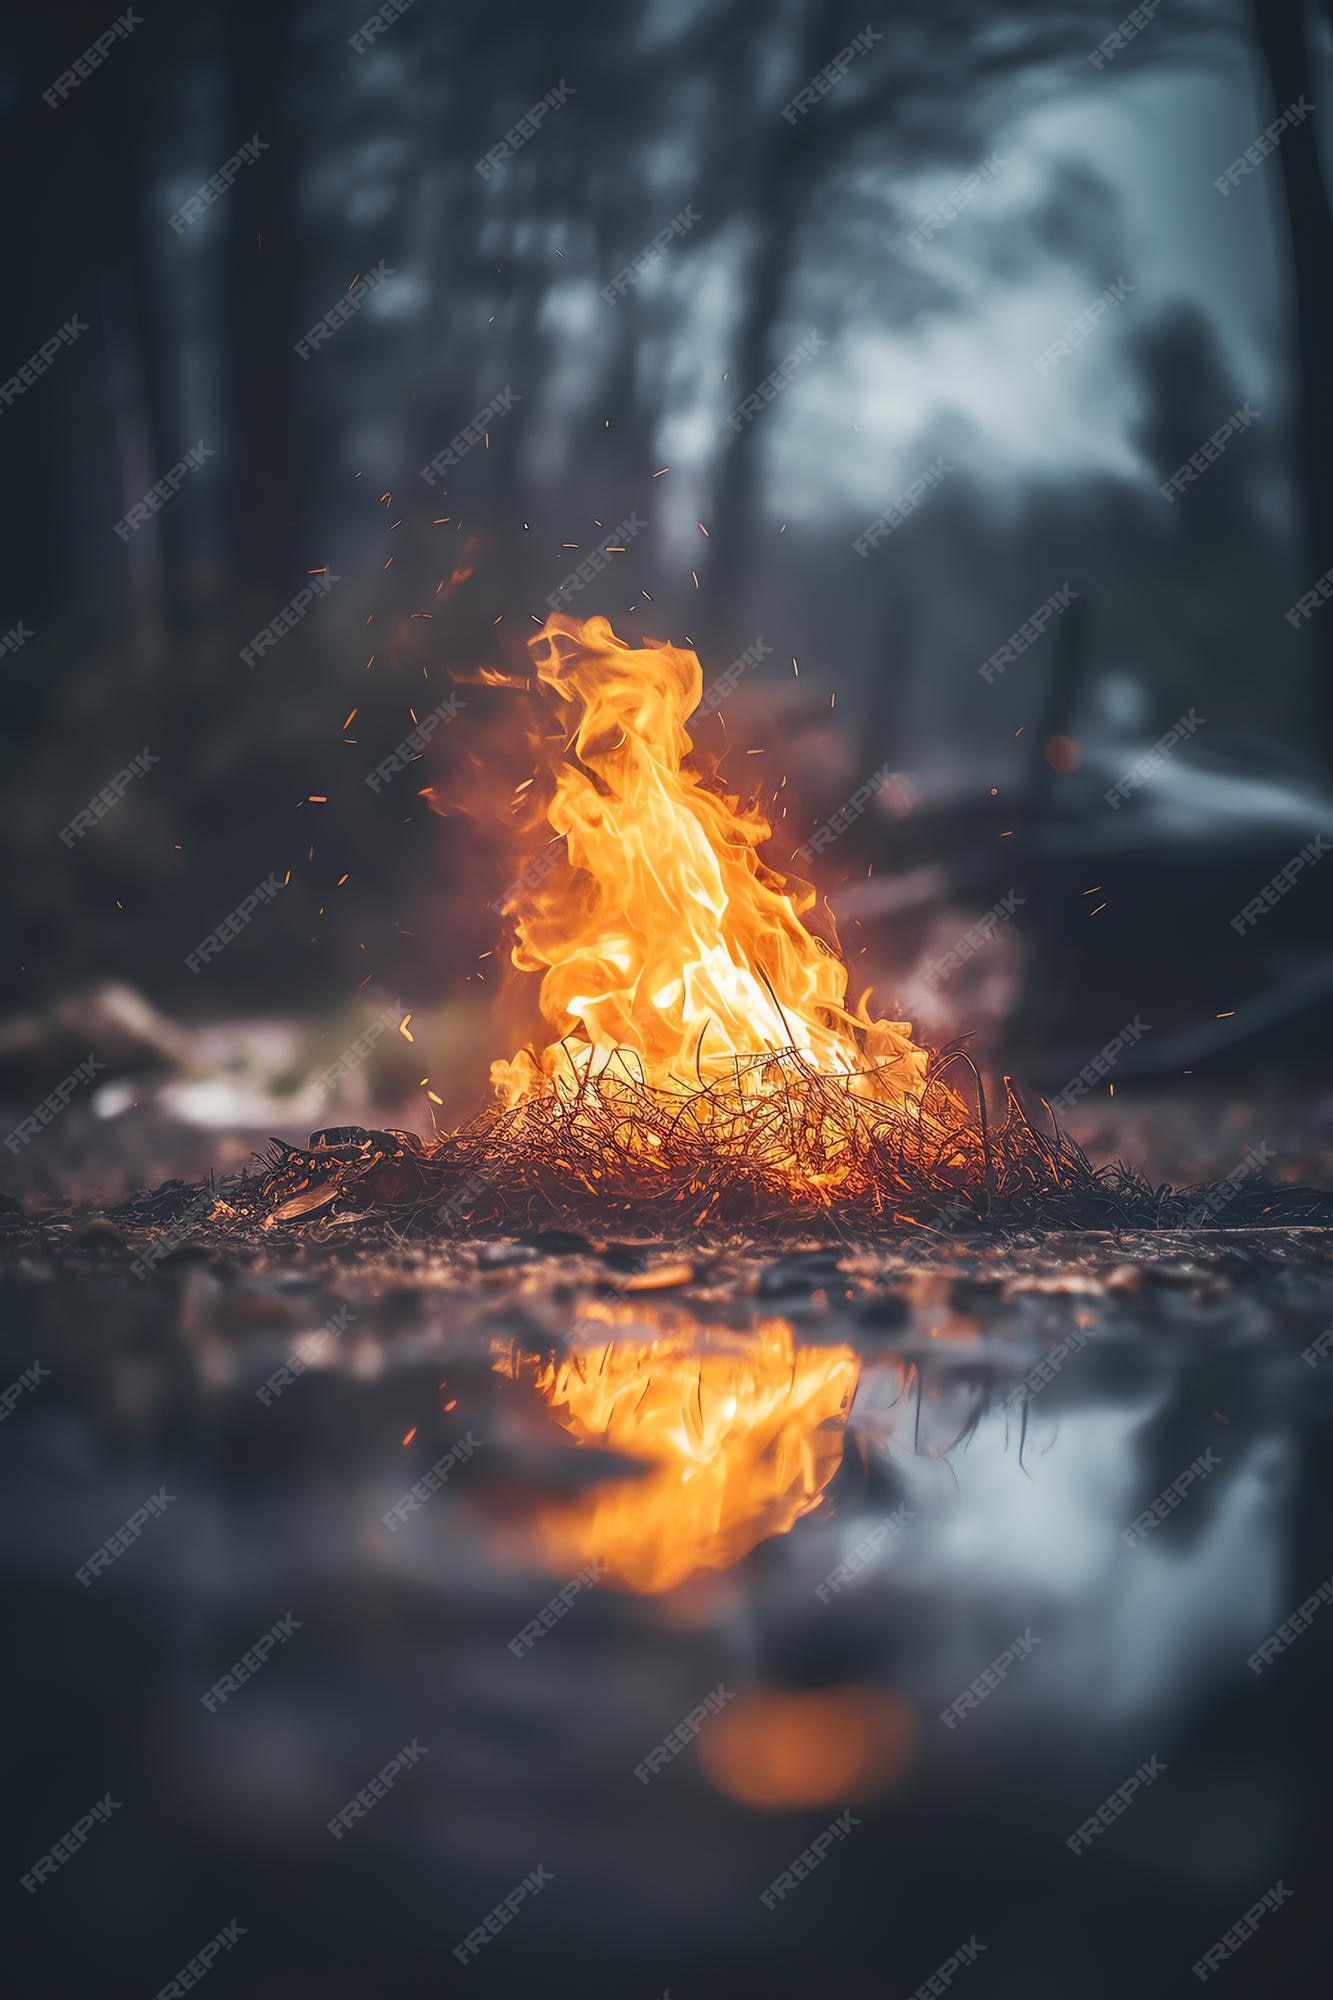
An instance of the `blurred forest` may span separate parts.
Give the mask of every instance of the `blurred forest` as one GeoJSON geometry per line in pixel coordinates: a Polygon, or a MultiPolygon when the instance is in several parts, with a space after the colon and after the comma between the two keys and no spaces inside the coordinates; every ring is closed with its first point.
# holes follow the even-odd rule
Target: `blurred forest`
{"type": "MultiPolygon", "coordinates": [[[[1284,615],[1332,564],[1333,232],[1320,141],[1333,9],[1299,0],[1171,0],[1107,60],[1090,59],[1122,20],[1119,0],[893,0],[832,86],[791,117],[783,108],[868,26],[863,10],[811,0],[413,4],[358,49],[369,0],[233,2],[150,11],[53,109],[41,94],[108,25],[102,10],[70,5],[24,22],[0,89],[12,143],[7,376],[75,313],[89,326],[2,414],[7,525],[0,631],[22,619],[34,636],[4,659],[4,831],[12,856],[2,1004],[28,1009],[95,977],[121,979],[180,1014],[327,1007],[371,981],[421,1008],[465,997],[499,931],[489,905],[513,872],[500,829],[517,767],[495,769],[495,823],[448,808],[452,786],[504,737],[519,696],[475,682],[481,666],[523,672],[526,642],[569,569],[636,510],[647,526],[569,608],[699,648],[707,681],[760,637],[771,650],[708,727],[725,776],[783,802],[792,847],[886,759],[900,778],[818,876],[888,1002],[911,1003],[914,967],[1017,881],[1025,898],[993,1011],[1077,1052],[1141,1009],[1168,1034],[1259,995],[1270,1019],[1314,1024],[1329,990],[1322,877],[1238,942],[1227,917],[1332,816],[1333,610],[1294,628],[1284,615]],[[198,939],[275,869],[290,886],[202,979],[183,962],[198,939]],[[468,705],[400,782],[372,792],[365,774],[456,687],[468,705]],[[1103,793],[1191,707],[1207,726],[1117,814],[1103,793]],[[993,684],[979,666],[1066,583],[1079,604],[993,684]],[[59,829],[146,744],[160,760],[86,836],[66,845],[59,829]],[[1171,506],[1158,488],[1247,400],[1259,419],[1171,506]],[[122,540],[113,524],[199,441],[213,453],[146,526],[122,540]],[[1318,107],[1224,198],[1214,179],[1302,96],[1318,107]],[[853,541],[941,457],[951,476],[864,559],[853,541]],[[252,666],[239,653],[322,569],[339,580],[252,666]],[[435,486],[420,470],[507,388],[515,403],[435,486]],[[253,135],[265,148],[193,223],[170,218],[253,135]],[[1120,278],[1128,293],[1058,368],[1037,358],[1120,278]],[[295,346],[365,272],[385,271],[361,306],[304,360],[295,346]],[[823,343],[751,422],[727,418],[811,334],[823,343]],[[619,297],[602,289],[685,210],[698,216],[619,297]],[[476,169],[525,112],[564,85],[533,136],[485,174],[476,169]],[[925,242],[911,236],[987,159],[1003,163],[925,242]],[[1106,915],[1089,925],[1086,885],[1108,882],[1106,915]]],[[[988,996],[960,985],[949,1005],[985,1019],[988,996]]]]}

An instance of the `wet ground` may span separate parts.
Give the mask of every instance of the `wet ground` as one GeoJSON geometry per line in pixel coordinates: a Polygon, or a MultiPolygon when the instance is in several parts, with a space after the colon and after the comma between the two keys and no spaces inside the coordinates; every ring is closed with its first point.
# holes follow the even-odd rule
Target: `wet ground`
{"type": "Polygon", "coordinates": [[[38,1245],[14,1224],[3,1275],[5,1552],[15,1732],[13,1955],[23,1993],[175,1993],[209,1965],[213,1992],[289,1999],[452,1992],[689,1995],[962,1992],[1045,1998],[1193,1992],[1196,1964],[1228,1992],[1267,1994],[1327,1963],[1325,1725],[1333,1581],[1333,1233],[1312,1229],[1063,1238],[892,1252],[509,1242],[371,1253],[312,1242],[274,1259],[188,1248],[144,1282],[97,1229],[38,1245]]]}

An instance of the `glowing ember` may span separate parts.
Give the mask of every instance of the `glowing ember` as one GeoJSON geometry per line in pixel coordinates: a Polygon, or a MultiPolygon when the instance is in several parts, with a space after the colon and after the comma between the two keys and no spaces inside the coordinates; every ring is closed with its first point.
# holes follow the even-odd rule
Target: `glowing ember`
{"type": "MultiPolygon", "coordinates": [[[[632,647],[617,637],[606,619],[552,615],[531,642],[541,683],[555,695],[566,732],[546,776],[544,843],[563,835],[566,853],[508,905],[516,920],[515,967],[541,974],[540,1005],[551,1039],[491,1067],[496,1094],[510,1108],[548,1096],[574,1103],[594,1080],[600,1097],[623,1092],[631,1119],[635,1099],[690,1096],[694,1116],[716,1116],[710,1090],[755,1105],[778,1099],[789,1114],[765,1139],[765,1163],[802,1169],[810,1180],[834,1186],[848,1170],[848,1103],[833,1117],[810,1084],[856,1104],[901,1107],[919,1101],[929,1061],[904,1024],[874,1018],[862,1000],[848,1003],[846,965],[801,919],[816,900],[809,885],[785,876],[758,857],[772,828],[757,807],[743,804],[686,762],[694,748],[685,723],[703,694],[702,671],[695,653],[666,644],[632,647]]],[[[660,1141],[644,1126],[639,1144],[649,1154],[660,1141]]]]}
{"type": "Polygon", "coordinates": [[[608,1580],[640,1592],[665,1592],[698,1572],[728,1568],[764,1538],[784,1533],[816,1506],[841,1461],[844,1429],[859,1377],[859,1361],[848,1346],[797,1348],[787,1320],[763,1321],[743,1342],[720,1333],[701,1346],[695,1327],[648,1329],[643,1307],[606,1305],[594,1315],[607,1323],[605,1343],[556,1359],[496,1344],[496,1369],[535,1388],[559,1423],[580,1443],[602,1445],[647,1463],[643,1476],[605,1483],[573,1500],[546,1503],[537,1526],[544,1552],[555,1569],[569,1574],[596,1558],[605,1563],[608,1580]]]}

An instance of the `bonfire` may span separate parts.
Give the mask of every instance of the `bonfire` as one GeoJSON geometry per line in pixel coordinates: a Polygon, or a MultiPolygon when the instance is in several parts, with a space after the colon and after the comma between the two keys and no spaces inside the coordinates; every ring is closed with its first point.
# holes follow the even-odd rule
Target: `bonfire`
{"type": "Polygon", "coordinates": [[[514,885],[502,902],[515,972],[536,980],[545,1037],[492,1063],[493,1104],[462,1130],[432,1137],[332,1128],[300,1153],[274,1142],[269,1190],[277,1220],[290,1220],[335,1201],[429,1211],[438,1227],[517,1226],[572,1219],[670,1232],[712,1224],[751,1227],[822,1223],[837,1231],[1047,1220],[1096,1225],[1174,1221],[1161,1190],[1124,1166],[1094,1168],[1044,1108],[1034,1121],[1007,1077],[998,1119],[964,1042],[927,1052],[906,1023],[878,1016],[865,993],[854,998],[830,912],[812,929],[816,889],[764,857],[773,827],[757,806],[734,797],[696,754],[688,725],[703,696],[704,677],[695,651],[665,643],[627,644],[605,619],[552,615],[530,642],[538,687],[558,727],[534,734],[530,850],[517,856],[514,885]]]}

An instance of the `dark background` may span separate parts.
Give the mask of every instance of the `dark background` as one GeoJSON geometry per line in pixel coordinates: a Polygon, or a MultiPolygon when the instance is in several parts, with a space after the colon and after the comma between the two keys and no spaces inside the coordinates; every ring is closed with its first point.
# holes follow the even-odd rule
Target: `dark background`
{"type": "Polygon", "coordinates": [[[783,791],[775,860],[887,760],[898,777],[816,871],[885,1010],[909,1015],[928,1039],[974,1029],[982,1053],[1056,1089],[1136,1013],[1152,1027],[1121,1075],[1285,1077],[1323,1062],[1328,886],[1317,872],[1242,939],[1228,919],[1331,818],[1333,615],[1293,630],[1282,615],[1333,561],[1328,443],[1333,263],[1319,108],[1224,199],[1212,183],[1286,104],[1324,94],[1330,17],[1320,6],[1169,4],[1100,71],[1088,58],[1121,17],[1109,5],[901,5],[873,19],[878,39],[795,124],[780,109],[867,22],[836,5],[414,6],[358,54],[359,4],[155,8],[53,112],[40,95],[107,24],[100,11],[66,6],[23,24],[2,84],[12,155],[5,373],[76,312],[90,327],[0,418],[7,520],[1,629],[23,618],[35,637],[0,662],[6,722],[0,809],[12,857],[0,996],[21,1017],[102,979],[124,982],[173,1016],[317,1018],[388,996],[418,1010],[420,1048],[451,1113],[484,1093],[489,901],[511,876],[500,808],[521,765],[495,767],[495,824],[448,809],[453,781],[521,738],[513,694],[478,687],[414,773],[375,796],[363,779],[421,715],[486,663],[519,672],[545,598],[584,551],[636,507],[650,526],[570,609],[699,647],[707,680],[759,636],[773,649],[699,735],[738,790],[783,791]],[[969,972],[933,995],[920,970],[1011,888],[1023,906],[969,972]],[[196,941],[275,868],[289,887],[200,978],[183,965],[196,941]],[[1246,398],[1261,416],[1172,507],[1157,488],[1246,398]],[[1080,602],[993,685],[977,667],[1065,582],[1080,602]],[[146,743],[160,762],[72,849],[58,829],[146,743]],[[1204,725],[1117,814],[1103,792],[1191,707],[1204,725]],[[851,543],[941,453],[956,471],[864,561],[851,543]],[[508,384],[521,400],[433,491],[418,471],[508,384]],[[215,454],[127,544],[112,525],[201,438],[215,454]],[[726,414],[811,332],[827,343],[755,422],[735,432],[726,414]],[[343,579],[254,667],[238,652],[324,566],[343,579]],[[599,289],[688,204],[702,219],[614,306],[599,289]],[[167,219],[252,134],[268,149],[181,235],[167,219]],[[1035,358],[1121,276],[1134,288],[1066,362],[1043,377],[1035,358]],[[364,269],[394,274],[305,362],[293,347],[364,269]],[[571,89],[531,141],[486,179],[473,164],[562,79],[571,89]],[[922,249],[908,240],[922,218],[997,150],[1005,165],[922,249]],[[1078,767],[1052,769],[1050,738],[1071,739],[1078,767]]]}
{"type": "Polygon", "coordinates": [[[34,634],[0,661],[5,907],[0,973],[0,1133],[93,1050],[106,1068],[32,1144],[1,1151],[0,1389],[45,1366],[4,1422],[0,1554],[16,1691],[6,1976],[18,1993],[152,1994],[233,1916],[249,1933],[205,1992],[320,2000],[346,1994],[911,1994],[973,1933],[988,1949],[958,1991],[1039,2000],[1191,1992],[1194,1960],[1280,1879],[1296,1894],[1216,1976],[1222,1993],[1307,1992],[1325,1963],[1327,1633],[1311,1632],[1258,1678],[1246,1658],[1328,1575],[1331,1288],[1321,1233],[1286,1230],[885,1250],[885,1264],[698,1265],[683,1298],[703,1344],[781,1313],[803,1342],[854,1346],[863,1374],[835,1478],[813,1514],[671,1599],[596,1591],[524,1661],[506,1643],[565,1580],[541,1558],[533,1512],[609,1474],[496,1376],[497,1342],[553,1352],[628,1266],[541,1245],[408,1246],[364,1266],[312,1232],[268,1254],[186,1241],[148,1284],[127,1257],[194,1199],[180,1183],[91,1224],[60,1199],[240,1164],[258,1138],[371,1113],[421,1125],[475,1105],[509,1031],[492,1017],[509,792],[524,772],[525,697],[475,677],[518,670],[549,591],[631,509],[650,525],[572,609],[698,647],[708,681],[760,637],[772,649],[699,736],[736,788],[774,798],[778,861],[887,761],[896,778],[816,866],[857,970],[930,1041],[971,1030],[985,1069],[1057,1091],[1132,1019],[1148,1029],[1071,1124],[1159,1177],[1225,1176],[1262,1140],[1285,1178],[1329,1181],[1328,870],[1313,870],[1243,938],[1229,919],[1310,840],[1333,833],[1333,606],[1294,632],[1283,615],[1332,565],[1327,5],[1170,1],[1112,63],[1088,61],[1126,6],[919,2],[872,13],[879,39],[795,125],[780,110],[868,21],[860,9],[792,4],[414,5],[363,55],[350,45],[370,6],[143,4],[143,21],[53,112],[41,96],[114,17],[111,1],[11,21],[1,68],[8,266],[0,383],[75,313],[89,330],[1,415],[0,627],[34,634]],[[864,1802],[864,1826],[776,1913],[758,1896],[843,1803],[752,1811],[685,1755],[646,1793],[633,1767],[720,1679],[741,1693],[888,1690],[920,1729],[907,1772],[864,1802]],[[399,1537],[382,1512],[474,1422],[488,1450],[399,1537]],[[414,1733],[431,1753],[346,1844],[324,1823],[414,1733]],[[900,1503],[919,1516],[859,1588],[822,1605],[818,1581],[900,1503]],[[469,703],[414,770],[376,795],[364,777],[451,691],[469,703]],[[452,1947],[539,1863],[554,1885],[467,1969],[452,1947]],[[200,1694],[288,1610],[303,1630],[217,1715],[200,1694]],[[1042,1646],[959,1731],[936,1717],[1026,1627],[1042,1646]],[[30,1901],[19,1878],[109,1788],[119,1811],[30,1901]],[[357,1323],[274,1409],[254,1392],[344,1304],[357,1323]],[[163,1483],[179,1500],[86,1592],[74,1572],[163,1483]],[[197,977],[185,957],[258,883],[291,870],[285,890],[197,977]],[[1157,488],[1245,400],[1261,416],[1172,507],[1157,488]],[[521,398],[440,489],[418,471],[507,385],[521,398]],[[1151,1755],[1168,1771],[1084,1856],[1066,1838],[1151,1755]],[[1210,1446],[1223,1464],[1142,1547],[1122,1529],[1210,1446]],[[311,1080],[389,1009],[413,1012],[333,1102],[311,1080]],[[852,543],[940,455],[957,470],[864,561],[852,543]],[[978,667],[1066,582],[1081,597],[994,685],[978,667]],[[1020,1428],[995,1402],[1073,1333],[1089,1337],[1020,1428]],[[1302,93],[1319,108],[1224,199],[1213,182],[1302,93]],[[256,667],[239,651],[322,568],[342,579],[256,667]],[[201,439],[214,454],[127,544],[113,524],[201,439]],[[1202,726],[1117,813],[1103,794],[1191,708],[1202,726]],[[160,761],[72,848],[59,830],[146,745],[160,761]],[[615,306],[600,291],[687,204],[702,218],[615,306]],[[168,219],[253,134],[268,148],[183,235],[168,219]],[[827,343],[738,434],[726,413],[811,333],[827,343]],[[306,362],[294,343],[381,261],[394,275],[306,362]],[[490,179],[474,163],[562,79],[571,96],[490,179]],[[1052,374],[1035,359],[1121,277],[1134,289],[1052,374]],[[910,232],[997,150],[1005,167],[922,251],[910,232]],[[928,969],[1011,891],[1017,913],[947,982],[928,969]]]}

